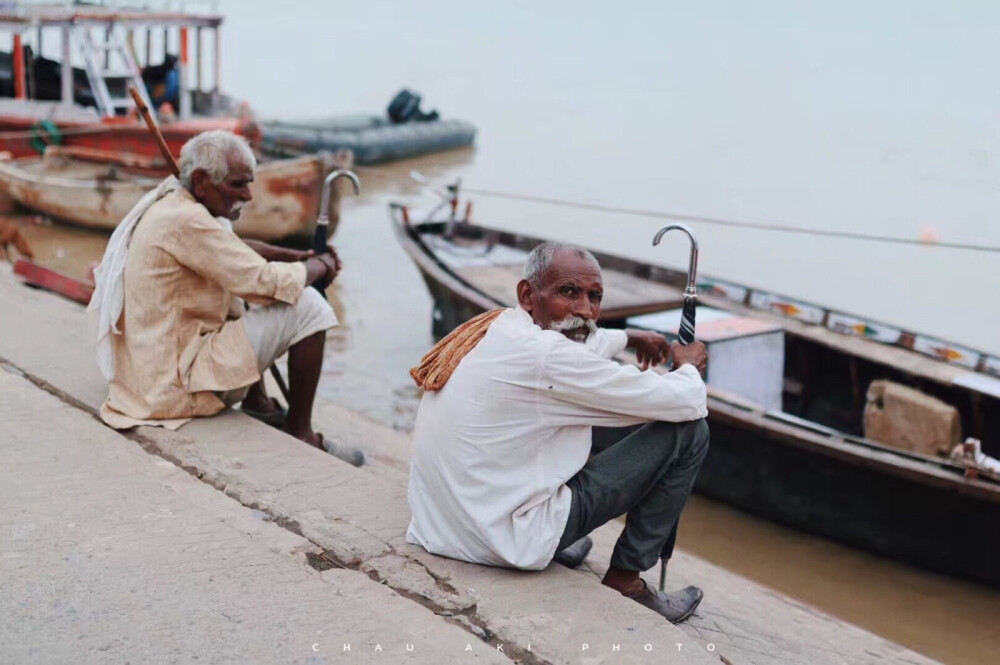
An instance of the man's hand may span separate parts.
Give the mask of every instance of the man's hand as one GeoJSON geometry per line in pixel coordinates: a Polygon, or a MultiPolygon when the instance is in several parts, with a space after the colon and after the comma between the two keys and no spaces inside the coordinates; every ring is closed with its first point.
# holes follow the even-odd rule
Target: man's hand
{"type": "Polygon", "coordinates": [[[244,239],[244,243],[247,245],[267,261],[284,262],[299,262],[315,256],[314,250],[299,250],[291,249],[269,244],[258,240],[244,239]]]}
{"type": "Polygon", "coordinates": [[[696,367],[700,374],[704,376],[707,365],[708,356],[706,346],[701,342],[695,341],[690,344],[685,346],[678,343],[671,344],[671,351],[674,367],[677,368],[685,364],[691,364],[696,367]]]}
{"type": "Polygon", "coordinates": [[[633,329],[626,329],[628,340],[627,347],[634,350],[642,370],[665,362],[670,353],[670,345],[662,334],[656,332],[633,329]]]}
{"type": "Polygon", "coordinates": [[[328,246],[328,251],[317,256],[313,256],[304,261],[307,270],[306,281],[307,285],[318,284],[324,292],[338,275],[342,268],[342,263],[334,247],[328,246]]]}
{"type": "Polygon", "coordinates": [[[328,252],[317,257],[327,268],[327,272],[320,283],[323,290],[329,287],[342,269],[342,263],[336,251],[332,246],[328,246],[328,252]]]}

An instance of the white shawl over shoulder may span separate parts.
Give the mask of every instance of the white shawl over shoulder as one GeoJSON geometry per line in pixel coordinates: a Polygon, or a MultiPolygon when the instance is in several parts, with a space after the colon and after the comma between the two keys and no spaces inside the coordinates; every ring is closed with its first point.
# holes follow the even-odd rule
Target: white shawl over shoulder
{"type": "Polygon", "coordinates": [[[98,364],[103,375],[110,382],[114,374],[111,334],[122,334],[116,326],[124,307],[124,273],[128,248],[134,229],[141,218],[154,203],[169,193],[180,187],[180,183],[174,176],[169,176],[154,189],[143,196],[119,224],[111,236],[100,264],[95,270],[96,288],[88,307],[88,311],[98,311],[97,348],[98,364]]]}

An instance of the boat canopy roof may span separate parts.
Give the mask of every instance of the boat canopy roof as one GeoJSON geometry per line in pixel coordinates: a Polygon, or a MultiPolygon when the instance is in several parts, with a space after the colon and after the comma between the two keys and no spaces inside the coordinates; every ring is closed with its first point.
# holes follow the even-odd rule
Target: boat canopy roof
{"type": "Polygon", "coordinates": [[[218,28],[224,19],[221,15],[162,11],[148,11],[137,8],[111,7],[87,5],[54,4],[21,5],[14,8],[0,6],[0,29],[15,30],[38,27],[59,26],[69,27],[76,26],[101,26],[122,25],[128,27],[205,27],[218,28]]]}

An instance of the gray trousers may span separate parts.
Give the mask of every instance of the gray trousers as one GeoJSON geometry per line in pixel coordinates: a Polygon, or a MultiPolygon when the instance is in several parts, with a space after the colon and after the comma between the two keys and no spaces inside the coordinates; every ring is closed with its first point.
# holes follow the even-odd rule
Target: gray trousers
{"type": "Polygon", "coordinates": [[[644,571],[654,566],[683,509],[709,445],[709,428],[704,419],[682,423],[653,422],[646,424],[591,458],[583,468],[566,483],[573,493],[570,513],[557,550],[561,550],[607,522],[625,513],[626,523],[613,552],[610,565],[623,570],[644,571]]]}

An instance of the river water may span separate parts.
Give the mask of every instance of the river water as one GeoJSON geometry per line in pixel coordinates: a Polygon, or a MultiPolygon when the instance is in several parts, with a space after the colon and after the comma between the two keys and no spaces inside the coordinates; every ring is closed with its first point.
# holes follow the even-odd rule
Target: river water
{"type": "MultiPolygon", "coordinates": [[[[246,100],[264,117],[303,118],[382,110],[399,87],[412,87],[445,116],[468,118],[480,128],[476,149],[359,171],[365,192],[348,201],[335,239],[346,266],[331,295],[344,325],[330,335],[320,394],[401,430],[411,426],[418,395],[405,371],[430,347],[430,300],[415,268],[396,244],[386,218],[388,200],[429,201],[407,174],[414,167],[440,182],[459,176],[475,190],[623,208],[992,246],[1000,246],[1000,168],[999,5],[989,2],[704,2],[587,3],[572,2],[423,2],[337,3],[303,0],[283,6],[258,0],[224,1],[222,89],[246,100]]],[[[681,524],[680,547],[946,663],[988,663],[1000,652],[1000,593],[915,570],[769,524],[695,496],[681,524]]],[[[997,253],[822,238],[693,223],[701,245],[700,273],[758,286],[998,353],[997,253]]],[[[648,247],[660,219],[476,194],[474,218],[481,223],[567,240],[665,265],[686,265],[685,247],[648,247]]],[[[45,263],[78,275],[102,250],[107,236],[59,227],[29,225],[26,232],[45,263]]]]}

